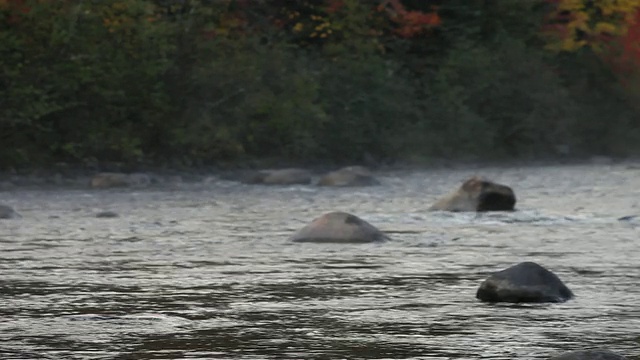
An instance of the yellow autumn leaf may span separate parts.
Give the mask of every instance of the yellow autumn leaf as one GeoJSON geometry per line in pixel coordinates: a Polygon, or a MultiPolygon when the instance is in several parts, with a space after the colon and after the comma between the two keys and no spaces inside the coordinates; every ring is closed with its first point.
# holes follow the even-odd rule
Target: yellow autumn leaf
{"type": "Polygon", "coordinates": [[[584,9],[584,4],[582,0],[564,0],[559,3],[557,7],[558,11],[575,11],[584,9]]]}
{"type": "Polygon", "coordinates": [[[614,25],[610,23],[604,22],[598,22],[595,27],[595,31],[593,31],[597,34],[614,34],[618,33],[618,28],[614,25]]]}

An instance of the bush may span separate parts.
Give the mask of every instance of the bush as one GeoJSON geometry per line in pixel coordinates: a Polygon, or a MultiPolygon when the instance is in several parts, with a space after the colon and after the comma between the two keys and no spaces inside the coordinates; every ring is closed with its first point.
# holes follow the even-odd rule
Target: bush
{"type": "MultiPolygon", "coordinates": [[[[373,157],[378,159],[546,156],[557,152],[626,154],[640,150],[640,131],[630,88],[622,89],[609,69],[589,51],[561,55],[545,52],[538,33],[544,8],[540,1],[518,2],[503,0],[472,2],[457,0],[442,2],[436,18],[433,12],[427,29],[410,29],[415,38],[398,38],[395,23],[382,11],[373,11],[370,2],[354,0],[334,1],[330,11],[321,0],[301,3],[285,1],[270,2],[210,1],[123,0],[103,2],[45,1],[0,1],[0,166],[39,165],[62,161],[85,164],[104,161],[202,164],[271,158],[298,162],[323,161],[350,163],[373,157]]],[[[406,1],[408,8],[432,12],[437,1],[406,1]]]]}
{"type": "Polygon", "coordinates": [[[67,2],[35,2],[28,13],[17,16],[13,23],[6,23],[1,32],[0,56],[5,70],[0,95],[4,103],[0,110],[0,125],[10,145],[2,149],[4,157],[22,162],[38,162],[59,159],[79,161],[94,157],[121,160],[137,159],[144,155],[143,150],[153,143],[157,129],[166,126],[164,114],[170,110],[162,76],[172,64],[173,42],[170,24],[154,22],[153,8],[145,0],[94,4],[67,2]]]}

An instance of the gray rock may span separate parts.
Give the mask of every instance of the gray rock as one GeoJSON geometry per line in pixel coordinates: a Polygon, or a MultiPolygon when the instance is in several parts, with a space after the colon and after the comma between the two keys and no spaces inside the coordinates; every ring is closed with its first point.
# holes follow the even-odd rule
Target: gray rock
{"type": "Polygon", "coordinates": [[[474,211],[480,212],[485,211],[513,211],[517,199],[512,189],[508,186],[492,182],[479,177],[472,177],[464,182],[460,188],[440,199],[428,209],[432,211],[469,212],[474,211]]]}
{"type": "Polygon", "coordinates": [[[258,171],[254,171],[242,174],[240,181],[247,184],[281,185],[303,185],[310,184],[312,179],[312,175],[310,171],[302,169],[292,168],[287,169],[267,170],[258,171]]]}
{"type": "Polygon", "coordinates": [[[626,358],[622,356],[607,350],[601,349],[596,349],[594,350],[586,350],[574,351],[565,353],[549,358],[549,360],[626,360],[626,358]]]}
{"type": "Polygon", "coordinates": [[[360,166],[349,166],[326,174],[319,180],[318,185],[321,186],[349,187],[350,186],[368,186],[379,185],[380,183],[367,168],[360,166]]]}
{"type": "Polygon", "coordinates": [[[96,214],[96,218],[115,218],[120,216],[116,213],[112,211],[101,211],[103,212],[99,212],[96,214]]]}
{"type": "Polygon", "coordinates": [[[11,219],[20,218],[21,216],[20,214],[15,211],[12,207],[5,205],[0,205],[0,219],[11,219]]]}
{"type": "Polygon", "coordinates": [[[637,216],[639,215],[627,215],[629,216],[624,216],[617,219],[619,221],[631,221],[639,217],[637,216]]]}
{"type": "Polygon", "coordinates": [[[96,175],[92,178],[90,183],[92,188],[99,188],[101,189],[119,187],[124,187],[129,186],[129,178],[127,174],[119,173],[101,173],[96,175]]]}
{"type": "Polygon", "coordinates": [[[493,302],[509,302],[513,303],[528,302],[563,302],[573,297],[573,293],[562,282],[556,275],[543,267],[533,262],[523,262],[493,274],[482,283],[477,292],[476,297],[482,301],[493,302]]]}
{"type": "Polygon", "coordinates": [[[366,243],[384,241],[389,239],[386,235],[372,225],[354,215],[343,212],[331,212],[325,214],[314,220],[309,224],[298,231],[290,238],[291,241],[298,242],[344,243],[366,243]]]}
{"type": "Polygon", "coordinates": [[[92,188],[103,189],[121,187],[127,187],[131,186],[140,187],[148,186],[152,181],[151,177],[146,174],[138,173],[131,174],[117,173],[99,173],[92,178],[90,184],[92,188]]]}

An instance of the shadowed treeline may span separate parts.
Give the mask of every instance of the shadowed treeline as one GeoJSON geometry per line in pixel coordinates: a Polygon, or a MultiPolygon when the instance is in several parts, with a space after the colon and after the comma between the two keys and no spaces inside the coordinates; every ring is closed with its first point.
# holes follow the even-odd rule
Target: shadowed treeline
{"type": "Polygon", "coordinates": [[[67,162],[81,164],[117,162],[191,166],[273,159],[297,162],[342,162],[480,158],[578,156],[593,154],[628,155],[639,153],[640,135],[635,68],[615,51],[632,54],[619,39],[634,33],[606,18],[609,10],[615,15],[637,11],[637,7],[607,10],[586,1],[583,8],[563,8],[563,1],[458,0],[400,1],[346,0],[284,1],[124,0],[103,2],[0,0],[0,167],[67,162]],[[593,26],[576,22],[584,12],[593,26]]]}

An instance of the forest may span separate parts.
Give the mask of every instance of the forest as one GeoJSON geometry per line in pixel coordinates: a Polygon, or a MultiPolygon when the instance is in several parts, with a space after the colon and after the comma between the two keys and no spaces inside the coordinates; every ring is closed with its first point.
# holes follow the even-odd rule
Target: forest
{"type": "Polygon", "coordinates": [[[211,165],[415,162],[428,163],[434,159],[474,161],[478,160],[578,158],[595,155],[622,157],[640,155],[640,0],[248,0],[0,0],[0,169],[65,163],[86,166],[109,162],[194,167],[211,165]]]}

